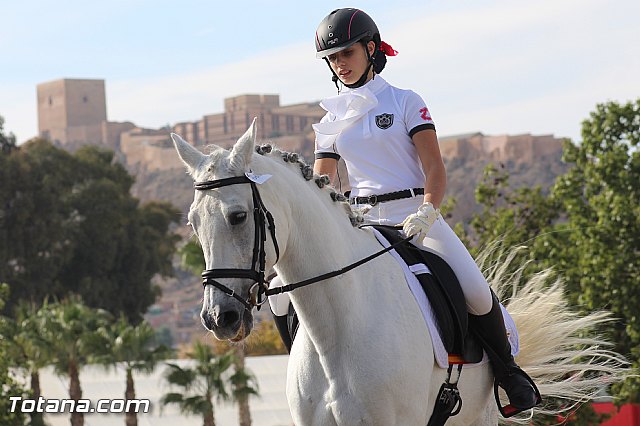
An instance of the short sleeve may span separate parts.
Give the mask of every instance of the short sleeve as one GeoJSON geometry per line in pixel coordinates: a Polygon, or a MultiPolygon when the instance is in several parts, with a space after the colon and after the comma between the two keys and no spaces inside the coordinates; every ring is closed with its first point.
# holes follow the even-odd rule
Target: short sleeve
{"type": "MultiPolygon", "coordinates": [[[[315,159],[332,158],[337,160],[341,159],[334,142],[326,148],[319,148],[318,142],[318,138],[322,137],[326,137],[326,135],[321,135],[316,132],[315,139],[315,149],[314,151],[315,159]]],[[[324,117],[320,120],[320,124],[321,123],[329,122],[335,120],[335,116],[331,113],[327,112],[324,117]]]]}
{"type": "Polygon", "coordinates": [[[410,137],[420,131],[430,129],[435,131],[435,124],[431,116],[431,114],[426,104],[419,94],[409,90],[405,99],[404,113],[404,117],[408,133],[410,137]]]}

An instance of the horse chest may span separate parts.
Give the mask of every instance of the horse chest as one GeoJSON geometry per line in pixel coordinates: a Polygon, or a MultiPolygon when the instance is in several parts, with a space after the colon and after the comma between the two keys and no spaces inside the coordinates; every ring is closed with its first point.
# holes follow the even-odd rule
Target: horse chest
{"type": "Polygon", "coordinates": [[[413,404],[406,398],[398,398],[394,396],[411,394],[417,400],[427,401],[428,395],[428,372],[427,364],[433,364],[433,359],[429,360],[429,356],[422,358],[421,366],[393,363],[386,367],[372,359],[363,359],[364,354],[356,355],[346,350],[321,359],[311,346],[308,335],[299,333],[290,358],[288,371],[287,394],[295,424],[312,425],[359,425],[417,424],[425,418],[423,404],[413,404]]]}

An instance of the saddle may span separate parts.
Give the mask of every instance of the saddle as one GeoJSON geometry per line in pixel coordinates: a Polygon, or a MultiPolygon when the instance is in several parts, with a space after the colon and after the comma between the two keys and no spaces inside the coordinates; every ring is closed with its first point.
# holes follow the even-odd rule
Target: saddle
{"type": "MultiPolygon", "coordinates": [[[[476,363],[481,361],[483,356],[483,350],[480,344],[468,330],[468,315],[465,298],[458,280],[450,266],[438,255],[421,249],[409,242],[398,246],[394,249],[407,264],[411,270],[418,270],[420,265],[425,265],[430,272],[416,273],[416,277],[426,295],[436,319],[436,325],[439,330],[445,348],[449,354],[449,360],[450,364],[476,363]]],[[[392,244],[405,238],[394,226],[375,225],[370,225],[379,232],[392,244]]]]}

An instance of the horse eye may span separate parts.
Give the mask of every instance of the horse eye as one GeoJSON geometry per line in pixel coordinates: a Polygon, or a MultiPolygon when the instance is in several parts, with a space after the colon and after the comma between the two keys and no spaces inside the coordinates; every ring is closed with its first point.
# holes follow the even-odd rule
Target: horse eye
{"type": "Polygon", "coordinates": [[[229,214],[229,221],[231,225],[237,225],[245,221],[247,216],[247,212],[234,212],[229,214]]]}

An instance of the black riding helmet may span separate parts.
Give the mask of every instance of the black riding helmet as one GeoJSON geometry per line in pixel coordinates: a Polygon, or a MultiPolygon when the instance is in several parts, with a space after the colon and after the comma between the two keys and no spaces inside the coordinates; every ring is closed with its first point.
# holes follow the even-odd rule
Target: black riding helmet
{"type": "Polygon", "coordinates": [[[376,24],[371,17],[361,10],[353,8],[344,8],[335,10],[322,20],[317,29],[316,34],[316,54],[317,58],[325,59],[331,70],[333,75],[333,80],[337,87],[338,78],[333,71],[326,56],[336,53],[349,47],[360,41],[365,44],[370,41],[374,41],[376,46],[373,55],[369,55],[369,51],[365,49],[368,58],[369,64],[363,75],[356,83],[345,86],[352,88],[363,86],[370,69],[374,65],[375,57],[384,55],[378,53],[381,40],[379,31],[376,24]]]}
{"type": "Polygon", "coordinates": [[[376,45],[379,44],[380,36],[379,31],[374,21],[364,12],[358,9],[350,8],[344,8],[335,10],[322,20],[317,29],[316,34],[316,44],[317,58],[322,58],[347,48],[359,41],[367,42],[372,40],[377,39],[376,45]]]}

